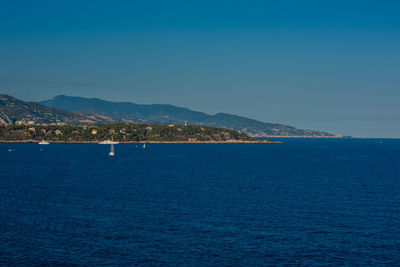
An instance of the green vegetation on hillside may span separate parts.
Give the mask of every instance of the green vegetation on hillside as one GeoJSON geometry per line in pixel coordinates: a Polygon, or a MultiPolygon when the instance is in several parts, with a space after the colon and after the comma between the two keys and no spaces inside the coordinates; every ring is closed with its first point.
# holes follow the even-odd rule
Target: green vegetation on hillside
{"type": "Polygon", "coordinates": [[[64,125],[8,125],[0,127],[0,140],[5,141],[13,141],[42,140],[68,142],[94,142],[109,139],[120,142],[162,141],[226,141],[230,140],[241,141],[253,141],[254,139],[237,131],[220,128],[193,126],[171,125],[162,125],[128,124],[119,124],[111,124],[84,126],[64,125]]]}

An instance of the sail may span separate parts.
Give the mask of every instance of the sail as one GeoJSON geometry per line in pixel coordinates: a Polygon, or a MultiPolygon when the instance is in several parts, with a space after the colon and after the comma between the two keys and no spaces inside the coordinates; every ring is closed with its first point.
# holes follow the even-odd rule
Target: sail
{"type": "Polygon", "coordinates": [[[114,156],[115,155],[114,150],[114,145],[112,142],[110,149],[109,155],[112,156],[114,156]]]}

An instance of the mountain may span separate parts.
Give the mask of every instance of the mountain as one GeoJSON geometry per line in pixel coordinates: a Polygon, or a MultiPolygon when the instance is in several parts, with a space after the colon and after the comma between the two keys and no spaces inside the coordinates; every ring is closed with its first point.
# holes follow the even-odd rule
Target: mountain
{"type": "Polygon", "coordinates": [[[61,109],[48,107],[34,102],[27,102],[16,99],[11,96],[0,94],[0,125],[5,124],[51,124],[55,123],[72,124],[85,124],[104,123],[114,121],[110,118],[97,116],[90,116],[86,115],[63,110],[61,109]]]}
{"type": "Polygon", "coordinates": [[[116,121],[129,121],[153,124],[187,124],[207,126],[221,127],[230,129],[239,130],[251,136],[257,137],[276,136],[287,136],[332,137],[335,135],[320,131],[298,129],[287,125],[267,123],[235,115],[220,113],[213,115],[209,115],[205,113],[192,110],[171,105],[156,104],[148,105],[142,105],[129,102],[112,102],[94,98],[88,98],[60,95],[48,100],[38,103],[53,108],[57,108],[67,110],[71,112],[78,112],[89,115],[99,115],[114,119],[116,121]]]}

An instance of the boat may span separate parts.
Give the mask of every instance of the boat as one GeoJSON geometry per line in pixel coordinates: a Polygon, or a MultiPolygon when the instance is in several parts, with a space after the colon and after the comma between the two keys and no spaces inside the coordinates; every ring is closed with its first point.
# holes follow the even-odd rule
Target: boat
{"type": "Polygon", "coordinates": [[[110,153],[109,151],[109,156],[114,156],[115,155],[114,150],[114,144],[111,144],[110,153]]]}
{"type": "Polygon", "coordinates": [[[43,140],[37,144],[41,145],[49,145],[50,143],[44,140],[43,140]]]}
{"type": "Polygon", "coordinates": [[[110,149],[109,156],[113,156],[115,155],[114,148],[114,144],[119,144],[119,142],[114,142],[112,137],[112,140],[108,140],[110,139],[103,141],[102,141],[97,144],[101,144],[110,145],[110,149]]]}
{"type": "Polygon", "coordinates": [[[97,144],[107,144],[105,145],[110,144],[110,145],[113,144],[119,144],[119,142],[115,142],[111,140],[104,140],[106,141],[102,141],[97,144]]]}
{"type": "Polygon", "coordinates": [[[144,150],[146,148],[146,144],[144,142],[143,147],[144,150]]]}

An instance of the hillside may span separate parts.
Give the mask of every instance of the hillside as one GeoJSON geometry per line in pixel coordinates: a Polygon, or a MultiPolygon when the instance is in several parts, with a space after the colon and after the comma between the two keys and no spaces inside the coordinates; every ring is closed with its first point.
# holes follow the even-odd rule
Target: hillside
{"type": "Polygon", "coordinates": [[[39,103],[49,107],[62,109],[74,112],[81,112],[85,114],[106,116],[118,121],[127,120],[143,123],[162,124],[186,124],[219,127],[230,129],[239,130],[249,135],[257,137],[274,136],[313,136],[317,137],[326,136],[330,137],[334,135],[322,131],[304,130],[281,124],[277,124],[267,123],[235,115],[220,113],[213,115],[208,114],[170,105],[155,104],[151,105],[141,105],[129,102],[112,102],[94,98],[72,97],[70,96],[60,95],[50,99],[39,103]]]}
{"type": "Polygon", "coordinates": [[[48,107],[34,102],[25,102],[4,94],[0,94],[0,125],[5,124],[54,124],[58,123],[67,124],[88,124],[112,122],[113,119],[102,116],[93,115],[89,116],[60,109],[48,107]]]}
{"type": "Polygon", "coordinates": [[[186,126],[130,124],[108,124],[87,126],[69,125],[9,125],[0,127],[0,141],[16,141],[20,142],[27,141],[39,141],[44,140],[56,142],[97,142],[109,139],[120,142],[270,142],[267,140],[256,140],[240,132],[226,129],[210,127],[192,126],[186,126]]]}

